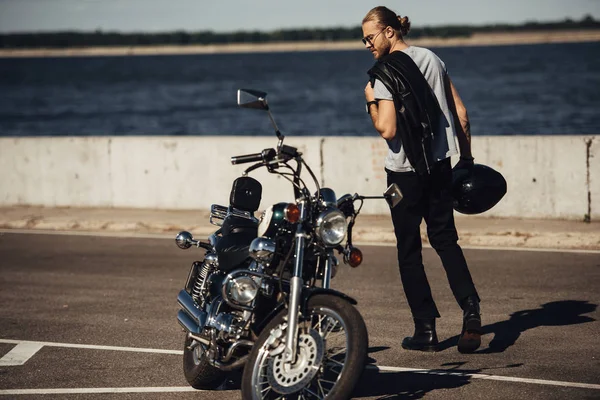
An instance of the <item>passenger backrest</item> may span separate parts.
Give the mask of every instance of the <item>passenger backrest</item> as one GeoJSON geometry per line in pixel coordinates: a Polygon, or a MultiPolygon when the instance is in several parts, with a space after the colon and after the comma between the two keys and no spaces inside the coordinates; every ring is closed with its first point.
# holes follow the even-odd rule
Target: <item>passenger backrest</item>
{"type": "Polygon", "coordinates": [[[230,205],[237,209],[251,212],[255,212],[259,207],[262,195],[262,185],[255,179],[247,176],[237,178],[233,183],[230,195],[230,205]]]}

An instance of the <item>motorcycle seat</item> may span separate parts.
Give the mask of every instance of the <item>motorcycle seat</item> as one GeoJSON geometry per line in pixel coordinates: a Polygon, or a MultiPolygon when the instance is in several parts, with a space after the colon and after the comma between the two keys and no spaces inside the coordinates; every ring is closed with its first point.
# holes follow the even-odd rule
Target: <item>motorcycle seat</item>
{"type": "Polygon", "coordinates": [[[254,234],[255,238],[257,235],[258,222],[247,218],[230,215],[224,219],[221,230],[223,236],[227,236],[231,234],[243,233],[250,234],[254,234]]]}
{"type": "Polygon", "coordinates": [[[219,269],[227,272],[238,267],[249,259],[249,246],[253,239],[256,238],[256,234],[242,233],[234,233],[224,237],[217,243],[216,248],[219,264],[219,269]]]}
{"type": "Polygon", "coordinates": [[[215,246],[219,262],[219,269],[225,271],[229,271],[234,269],[244,263],[249,257],[249,246],[253,239],[257,237],[257,222],[242,217],[228,216],[224,221],[222,227],[222,236],[215,246]]]}

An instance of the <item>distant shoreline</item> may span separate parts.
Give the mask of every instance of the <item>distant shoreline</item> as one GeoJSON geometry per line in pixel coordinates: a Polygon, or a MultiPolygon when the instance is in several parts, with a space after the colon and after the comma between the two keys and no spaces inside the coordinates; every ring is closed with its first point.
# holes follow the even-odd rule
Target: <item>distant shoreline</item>
{"type": "MultiPolygon", "coordinates": [[[[239,43],[216,45],[164,46],[127,46],[74,48],[52,49],[48,48],[36,49],[0,49],[0,58],[21,57],[49,57],[149,55],[202,54],[279,52],[349,50],[359,50],[365,48],[359,40],[354,41],[308,42],[239,43]]],[[[427,38],[413,39],[407,38],[407,42],[412,45],[430,47],[483,46],[558,43],[593,42],[600,41],[600,30],[576,30],[572,31],[555,31],[476,33],[469,37],[443,38],[427,38]]]]}

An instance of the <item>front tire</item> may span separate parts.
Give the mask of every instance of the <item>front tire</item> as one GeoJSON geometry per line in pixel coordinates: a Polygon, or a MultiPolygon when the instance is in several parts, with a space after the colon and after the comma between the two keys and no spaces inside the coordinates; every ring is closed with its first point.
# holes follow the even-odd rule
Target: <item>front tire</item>
{"type": "Polygon", "coordinates": [[[226,380],[227,373],[215,367],[210,364],[204,351],[201,344],[195,342],[196,346],[190,350],[190,346],[194,340],[190,338],[186,338],[183,357],[183,367],[185,378],[194,389],[209,390],[218,388],[226,380]]]}
{"type": "Polygon", "coordinates": [[[286,398],[348,399],[364,368],[367,355],[368,339],[366,327],[360,313],[344,299],[331,295],[324,294],[311,297],[308,302],[307,313],[299,323],[299,332],[296,361],[293,365],[283,362],[283,354],[270,355],[270,352],[280,344],[281,340],[274,340],[275,337],[285,338],[286,324],[284,318],[287,314],[287,309],[280,312],[262,331],[251,351],[242,376],[242,398],[248,400],[286,398]]]}

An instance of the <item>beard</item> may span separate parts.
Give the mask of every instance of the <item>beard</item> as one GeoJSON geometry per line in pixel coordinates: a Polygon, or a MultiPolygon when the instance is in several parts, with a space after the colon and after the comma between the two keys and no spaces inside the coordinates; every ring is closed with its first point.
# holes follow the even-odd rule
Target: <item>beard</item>
{"type": "Polygon", "coordinates": [[[392,46],[391,45],[391,41],[386,37],[384,37],[382,41],[381,46],[377,48],[376,60],[377,59],[379,59],[389,54],[392,46]]]}

